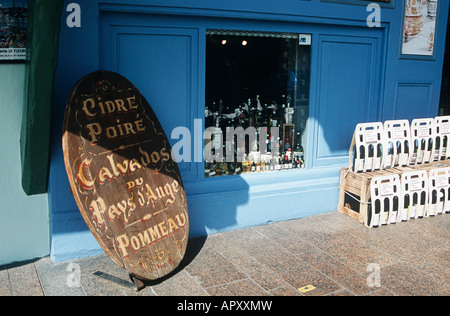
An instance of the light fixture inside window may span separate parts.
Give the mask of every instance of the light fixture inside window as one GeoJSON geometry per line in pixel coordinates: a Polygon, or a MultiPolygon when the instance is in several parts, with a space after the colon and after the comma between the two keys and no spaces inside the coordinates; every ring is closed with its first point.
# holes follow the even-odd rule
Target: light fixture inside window
{"type": "Polygon", "coordinates": [[[223,39],[225,40],[222,40],[222,45],[226,45],[227,44],[227,40],[223,39]]]}
{"type": "Polygon", "coordinates": [[[245,46],[249,43],[245,40],[243,40],[242,43],[243,46],[245,46]]]}

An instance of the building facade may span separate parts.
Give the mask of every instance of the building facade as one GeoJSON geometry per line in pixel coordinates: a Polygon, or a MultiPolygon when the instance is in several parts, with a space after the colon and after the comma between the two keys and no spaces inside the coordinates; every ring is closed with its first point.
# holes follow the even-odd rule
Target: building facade
{"type": "MultiPolygon", "coordinates": [[[[438,116],[449,4],[445,1],[398,0],[376,1],[354,0],[284,0],[275,2],[267,0],[218,1],[144,0],[78,0],[79,8],[71,10],[71,0],[64,2],[59,40],[59,57],[55,77],[48,177],[49,252],[54,262],[103,252],[83,222],[72,195],[65,170],[61,141],[65,104],[72,88],[81,77],[99,69],[117,72],[129,79],[144,95],[156,113],[178,156],[183,159],[179,164],[187,195],[192,237],[334,211],[338,202],[339,170],[348,164],[350,145],[356,123],[400,119],[409,119],[438,116]],[[202,134],[207,127],[222,131],[226,126],[241,127],[256,126],[256,136],[260,141],[257,148],[248,140],[239,163],[227,158],[226,163],[217,164],[204,162],[203,151],[209,140],[202,134]],[[265,135],[259,127],[279,127],[279,160],[265,159],[262,145],[270,152],[273,135],[265,135]],[[78,10],[80,15],[70,15],[78,10]]],[[[231,149],[214,144],[220,138],[212,138],[214,155],[220,147],[225,154],[231,149]]],[[[232,148],[232,157],[239,155],[237,148],[232,148]]]]}

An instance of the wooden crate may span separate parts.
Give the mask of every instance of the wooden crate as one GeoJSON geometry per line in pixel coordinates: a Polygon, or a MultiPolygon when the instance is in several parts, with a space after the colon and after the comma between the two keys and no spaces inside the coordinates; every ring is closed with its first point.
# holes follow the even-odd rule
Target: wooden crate
{"type": "Polygon", "coordinates": [[[356,173],[352,171],[347,167],[341,169],[339,179],[339,200],[337,210],[339,212],[347,215],[357,220],[369,228],[369,222],[368,217],[371,199],[370,201],[370,185],[372,178],[378,176],[384,176],[392,174],[398,174],[400,177],[405,172],[421,170],[426,170],[429,175],[430,169],[450,167],[450,159],[418,165],[392,168],[370,172],[364,172],[356,173]]]}
{"type": "Polygon", "coordinates": [[[350,170],[347,166],[346,168],[341,168],[339,180],[340,187],[339,192],[338,212],[345,214],[357,220],[366,226],[369,227],[368,217],[370,205],[370,184],[373,177],[380,176],[384,176],[392,174],[397,174],[401,175],[407,167],[395,168],[370,172],[356,173],[350,170]]]}
{"type": "Polygon", "coordinates": [[[431,169],[442,168],[450,167],[450,159],[445,159],[447,160],[442,160],[436,161],[429,163],[418,165],[411,166],[409,167],[415,170],[426,170],[428,174],[431,169]]]}

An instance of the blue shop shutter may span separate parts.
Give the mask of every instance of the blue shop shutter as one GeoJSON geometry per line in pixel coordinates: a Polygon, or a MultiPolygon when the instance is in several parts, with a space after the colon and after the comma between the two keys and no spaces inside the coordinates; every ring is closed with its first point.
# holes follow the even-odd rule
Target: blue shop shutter
{"type": "MultiPolygon", "coordinates": [[[[191,140],[191,161],[193,161],[194,132],[194,119],[198,117],[197,97],[198,63],[198,30],[178,28],[165,28],[134,26],[116,26],[105,22],[107,29],[104,33],[103,44],[102,63],[104,68],[117,72],[129,79],[141,92],[151,105],[163,127],[173,147],[179,140],[171,140],[171,133],[177,127],[185,127],[192,131],[191,140]]],[[[196,178],[199,164],[187,162],[180,162],[179,166],[184,180],[196,178]]]]}
{"type": "Polygon", "coordinates": [[[355,127],[358,123],[374,121],[378,121],[380,106],[379,102],[380,80],[380,63],[378,51],[378,39],[374,37],[358,37],[339,35],[322,35],[319,39],[319,44],[317,96],[317,105],[312,117],[314,121],[316,138],[313,152],[314,158],[313,162],[315,167],[322,166],[348,163],[348,153],[355,127]]]}

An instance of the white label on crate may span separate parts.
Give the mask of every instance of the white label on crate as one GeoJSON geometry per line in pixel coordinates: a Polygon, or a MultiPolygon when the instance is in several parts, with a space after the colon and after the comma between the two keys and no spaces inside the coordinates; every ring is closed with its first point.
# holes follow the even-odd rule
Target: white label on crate
{"type": "Polygon", "coordinates": [[[448,185],[448,179],[447,175],[443,174],[445,175],[438,175],[437,178],[437,187],[443,187],[447,185],[448,185]]]}
{"type": "Polygon", "coordinates": [[[386,196],[393,195],[394,193],[394,187],[392,182],[388,182],[384,183],[381,183],[380,186],[380,192],[381,196],[386,196]]]}
{"type": "Polygon", "coordinates": [[[395,223],[397,219],[397,211],[393,212],[390,214],[389,224],[390,223],[395,223]]]}
{"type": "Polygon", "coordinates": [[[392,138],[395,139],[403,139],[404,135],[404,130],[400,128],[394,128],[392,131],[392,138]]]}
{"type": "Polygon", "coordinates": [[[371,171],[372,169],[373,162],[373,158],[367,158],[365,159],[365,163],[364,170],[367,171],[371,171]]]}
{"type": "Polygon", "coordinates": [[[403,216],[403,221],[407,221],[411,218],[410,217],[409,209],[408,209],[403,216]]]}
{"type": "Polygon", "coordinates": [[[450,122],[446,122],[448,123],[441,123],[441,128],[440,130],[442,134],[449,134],[450,132],[450,122]]]}
{"type": "Polygon", "coordinates": [[[440,202],[437,204],[437,208],[436,213],[439,214],[443,212],[444,206],[444,202],[442,202],[444,201],[440,202]]]}
{"type": "Polygon", "coordinates": [[[431,159],[432,151],[426,151],[424,155],[424,159],[423,161],[424,163],[428,162],[432,162],[429,160],[431,159]]]}
{"type": "Polygon", "coordinates": [[[431,151],[426,151],[424,152],[423,153],[422,158],[420,162],[428,162],[430,161],[431,151]]]}
{"type": "Polygon", "coordinates": [[[435,154],[434,152],[433,160],[439,160],[439,149],[435,149],[435,154]]]}
{"type": "Polygon", "coordinates": [[[400,220],[404,221],[408,220],[409,216],[409,206],[408,209],[403,209],[400,215],[400,220]]]}
{"type": "Polygon", "coordinates": [[[424,162],[425,161],[424,157],[425,159],[425,151],[420,150],[417,156],[417,163],[420,164],[424,162]]]}
{"type": "Polygon", "coordinates": [[[386,168],[391,167],[392,161],[392,155],[387,155],[385,160],[384,161],[384,168],[386,168]]]}
{"type": "Polygon", "coordinates": [[[411,159],[411,164],[415,164],[417,159],[417,153],[413,153],[411,159]]]}
{"type": "Polygon", "coordinates": [[[394,162],[394,167],[398,165],[399,165],[399,155],[395,155],[394,162]]]}
{"type": "Polygon", "coordinates": [[[422,189],[422,180],[417,178],[413,179],[411,179],[410,184],[410,190],[413,191],[418,191],[422,189]]]}
{"type": "MultiPolygon", "coordinates": [[[[428,215],[435,215],[436,205],[434,204],[429,204],[428,215]]],[[[419,216],[423,216],[423,211],[422,213],[420,213],[422,212],[419,212],[419,216]]]]}
{"type": "Polygon", "coordinates": [[[356,158],[358,159],[355,159],[355,170],[356,172],[361,171],[363,170],[364,160],[360,159],[356,158]]]}
{"type": "Polygon", "coordinates": [[[408,217],[410,218],[415,217],[417,206],[418,205],[410,205],[408,209],[408,217]]]}
{"type": "Polygon", "coordinates": [[[371,227],[375,226],[379,226],[380,224],[380,214],[376,215],[377,214],[372,214],[371,227]]]}
{"type": "Polygon", "coordinates": [[[450,209],[450,203],[448,199],[446,202],[445,200],[444,207],[443,213],[444,211],[445,213],[449,211],[450,209]]]}
{"type": "Polygon", "coordinates": [[[365,130],[364,135],[364,139],[366,143],[372,143],[377,142],[378,138],[377,137],[377,132],[374,130],[365,130]]]}
{"type": "Polygon", "coordinates": [[[418,129],[418,137],[422,138],[424,137],[428,137],[429,135],[429,127],[427,126],[419,126],[418,129]]]}
{"type": "Polygon", "coordinates": [[[374,170],[379,170],[381,167],[381,161],[382,161],[381,157],[377,157],[375,158],[374,159],[373,166],[374,170]]]}
{"type": "Polygon", "coordinates": [[[389,224],[389,213],[390,212],[386,211],[384,213],[383,211],[381,222],[381,224],[389,224]]]}
{"type": "MultiPolygon", "coordinates": [[[[423,217],[425,213],[425,205],[418,205],[417,208],[416,213],[417,211],[416,217],[418,216],[423,217]]],[[[436,206],[434,205],[430,205],[430,207],[434,208],[436,206]]]]}
{"type": "Polygon", "coordinates": [[[407,165],[409,157],[409,154],[405,153],[401,153],[399,159],[399,164],[400,166],[404,166],[407,165]]]}

